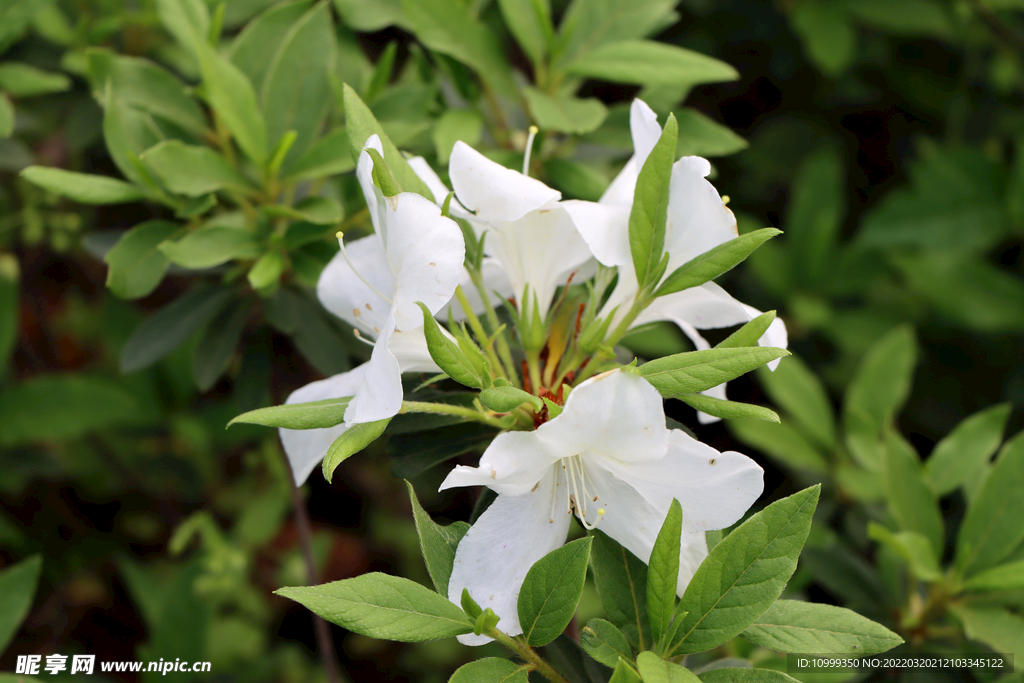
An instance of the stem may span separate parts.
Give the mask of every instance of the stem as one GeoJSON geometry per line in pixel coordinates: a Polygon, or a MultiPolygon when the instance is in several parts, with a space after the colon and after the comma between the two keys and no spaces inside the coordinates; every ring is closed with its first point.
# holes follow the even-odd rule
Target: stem
{"type": "Polygon", "coordinates": [[[496,355],[492,344],[488,344],[488,337],[478,317],[473,311],[469,302],[460,284],[455,289],[455,294],[467,318],[469,325],[484,351],[489,361],[496,372],[505,377],[505,369],[496,355]]]}
{"type": "Polygon", "coordinates": [[[533,392],[536,394],[542,386],[539,362],[540,350],[531,350],[526,352],[527,361],[530,380],[533,388],[533,392]]]}
{"type": "MultiPolygon", "coordinates": [[[[284,461],[301,548],[311,585],[320,584],[319,572],[316,567],[312,549],[311,527],[308,515],[288,459],[282,450],[282,457],[284,461]]],[[[335,648],[329,627],[326,621],[310,611],[314,624],[317,647],[322,664],[326,672],[329,683],[341,683],[340,669],[334,656],[335,648]]]]}
{"type": "Polygon", "coordinates": [[[530,647],[492,627],[486,635],[491,637],[514,652],[526,661],[534,665],[539,673],[553,683],[569,683],[566,679],[530,647]]]}
{"type": "MultiPolygon", "coordinates": [[[[488,293],[481,274],[478,270],[469,270],[471,279],[478,291],[484,304],[486,317],[493,333],[501,327],[495,310],[491,303],[488,293]]],[[[516,388],[522,388],[505,334],[503,331],[497,338],[498,354],[504,364],[507,377],[516,388]]]]}
{"type": "Polygon", "coordinates": [[[502,429],[504,424],[497,418],[480,411],[457,405],[423,402],[403,401],[399,414],[418,413],[424,413],[454,415],[502,429]]]}

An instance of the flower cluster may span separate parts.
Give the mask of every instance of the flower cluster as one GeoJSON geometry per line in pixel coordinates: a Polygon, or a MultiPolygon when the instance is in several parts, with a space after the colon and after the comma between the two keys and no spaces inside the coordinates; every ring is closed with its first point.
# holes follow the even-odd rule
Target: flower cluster
{"type": "MultiPolygon", "coordinates": [[[[621,367],[613,347],[631,328],[654,321],[672,321],[701,349],[711,348],[698,330],[744,324],[761,315],[706,279],[693,286],[667,287],[665,283],[692,264],[708,262],[738,236],[735,218],[707,178],[711,165],[699,156],[674,159],[673,127],[660,241],[652,269],[638,278],[634,226],[641,177],[655,148],[668,138],[648,106],[637,99],[630,110],[635,153],[598,202],[567,200],[538,180],[498,164],[460,142],[450,155],[450,191],[422,158],[408,161],[434,198],[395,189],[378,136],[368,139],[356,168],[375,232],[343,246],[321,276],[317,292],[325,307],[350,325],[373,349],[370,360],[351,371],[305,386],[288,397],[288,405],[349,397],[342,424],[322,429],[280,430],[298,484],[303,482],[332,445],[351,427],[389,419],[403,410],[402,372],[443,372],[484,392],[473,410],[502,431],[484,452],[477,467],[455,467],[441,488],[483,485],[499,494],[458,546],[447,592],[456,603],[464,590],[501,619],[501,631],[513,635],[521,632],[515,602],[527,571],[539,559],[565,541],[573,514],[588,529],[598,528],[646,562],[652,552],[655,536],[674,498],[681,502],[683,521],[678,591],[680,595],[707,553],[703,532],[734,524],[762,492],[761,468],[743,454],[717,451],[679,430],[666,428],[662,392],[632,367],[621,367]],[[464,321],[462,329],[443,330],[432,318],[464,321]],[[515,334],[498,322],[503,305],[515,334]]],[[[760,345],[785,347],[786,327],[777,319],[762,331],[760,345]]],[[[704,390],[711,398],[724,399],[725,383],[704,390]]],[[[474,645],[490,638],[469,634],[459,638],[474,645]]]]}

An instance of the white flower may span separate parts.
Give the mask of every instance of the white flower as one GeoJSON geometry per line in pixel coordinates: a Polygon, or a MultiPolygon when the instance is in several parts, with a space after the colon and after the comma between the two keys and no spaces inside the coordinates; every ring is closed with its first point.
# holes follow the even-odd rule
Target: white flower
{"type": "MultiPolygon", "coordinates": [[[[597,204],[574,201],[562,202],[596,257],[604,266],[618,266],[618,283],[601,313],[608,316],[618,306],[617,318],[625,314],[639,288],[629,247],[628,222],[636,183],[640,170],[661,134],[656,115],[645,103],[637,99],[632,103],[630,120],[635,152],[597,204]]],[[[699,255],[738,236],[735,216],[725,205],[717,191],[705,178],[711,171],[710,163],[701,157],[687,156],[673,164],[666,224],[665,248],[669,255],[667,274],[699,255]]],[[[665,319],[677,324],[699,350],[711,347],[697,330],[720,328],[745,323],[760,315],[759,311],[738,301],[713,282],[655,299],[633,322],[632,327],[665,319]]],[[[787,330],[782,319],[775,319],[758,342],[763,346],[787,347],[787,330]]],[[[704,393],[720,398],[725,398],[725,384],[704,393]]],[[[701,414],[701,422],[718,419],[701,414]]],[[[779,361],[774,359],[768,366],[774,370],[779,361]]]]}
{"type": "MultiPolygon", "coordinates": [[[[511,636],[522,632],[517,613],[517,599],[526,573],[537,560],[564,543],[573,511],[587,528],[597,527],[645,562],[649,561],[654,542],[674,497],[684,510],[678,591],[680,595],[707,553],[704,531],[724,528],[737,521],[762,492],[762,470],[752,460],[737,452],[721,453],[678,430],[667,430],[661,396],[644,378],[623,371],[614,371],[587,380],[572,391],[560,415],[530,432],[517,431],[500,434],[482,455],[479,467],[456,466],[440,487],[485,485],[499,494],[458,545],[448,591],[450,599],[458,603],[465,588],[482,608],[491,608],[501,619],[499,627],[511,636]]],[[[480,644],[489,640],[482,636],[467,635],[458,637],[465,644],[480,644]]]]}
{"type": "Polygon", "coordinates": [[[467,218],[479,235],[486,232],[484,251],[498,261],[511,283],[513,292],[520,302],[521,312],[536,299],[540,318],[545,318],[556,288],[565,283],[569,275],[588,262],[592,255],[562,203],[560,193],[539,181],[490,160],[460,141],[455,144],[450,160],[449,173],[457,199],[472,213],[459,212],[453,203],[453,215],[467,218]],[[524,291],[528,285],[530,294],[524,298],[524,291]]]}
{"type": "MultiPolygon", "coordinates": [[[[353,396],[345,412],[345,423],[326,430],[279,430],[297,482],[302,483],[323,456],[329,446],[350,424],[370,422],[393,417],[400,409],[403,397],[401,373],[413,371],[439,372],[428,351],[423,333],[423,316],[416,302],[422,302],[435,314],[451,300],[462,273],[465,254],[464,238],[456,222],[442,216],[435,203],[407,191],[386,200],[371,180],[372,159],[363,151],[356,170],[367,202],[375,233],[347,244],[324,269],[317,286],[318,297],[327,309],[355,327],[363,337],[376,340],[369,361],[348,372],[310,384],[290,394],[287,404],[353,396]]],[[[369,138],[367,146],[382,150],[378,137],[369,138]]]]}

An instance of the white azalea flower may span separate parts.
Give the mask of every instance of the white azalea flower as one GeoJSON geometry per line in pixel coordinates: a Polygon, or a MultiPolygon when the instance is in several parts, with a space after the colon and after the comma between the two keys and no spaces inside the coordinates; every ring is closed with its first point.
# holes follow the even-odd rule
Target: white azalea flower
{"type": "Polygon", "coordinates": [[[546,316],[556,288],[565,283],[569,275],[588,262],[593,257],[560,199],[562,194],[537,180],[492,161],[460,141],[455,144],[450,160],[449,173],[457,199],[472,213],[458,211],[453,201],[453,215],[467,218],[479,235],[486,231],[484,247],[487,254],[498,261],[508,278],[521,307],[531,306],[535,298],[542,319],[546,316]],[[528,285],[529,295],[523,296],[528,285]]]}
{"type": "MultiPolygon", "coordinates": [[[[627,372],[614,371],[587,380],[572,391],[560,415],[530,432],[517,431],[500,434],[482,455],[479,467],[455,467],[440,488],[485,485],[499,494],[458,545],[449,584],[449,598],[458,604],[465,588],[482,608],[491,608],[501,619],[498,627],[511,636],[522,632],[517,613],[517,598],[527,571],[537,560],[564,543],[573,512],[587,528],[598,528],[647,563],[673,497],[679,501],[684,512],[678,590],[680,596],[707,553],[704,531],[724,528],[736,522],[757,498],[763,489],[761,467],[736,451],[721,453],[678,430],[667,430],[661,396],[647,380],[627,372]]],[[[490,638],[470,634],[458,637],[464,644],[481,644],[490,638]]]]}
{"type": "MultiPolygon", "coordinates": [[[[573,201],[563,202],[598,261],[605,265],[618,267],[618,283],[601,313],[608,316],[618,306],[617,319],[626,313],[639,289],[629,246],[628,221],[639,171],[662,133],[656,115],[645,103],[638,99],[632,103],[630,120],[635,152],[597,204],[573,201]]],[[[666,223],[665,248],[669,255],[667,274],[699,255],[738,236],[735,216],[725,205],[717,191],[706,179],[711,170],[710,163],[701,157],[687,156],[673,164],[666,223]]],[[[662,320],[675,322],[699,350],[711,347],[698,330],[727,327],[748,322],[762,313],[736,300],[718,285],[709,283],[655,299],[632,323],[631,327],[662,320]]],[[[776,318],[758,342],[763,346],[787,347],[788,341],[784,321],[776,318]]],[[[719,398],[725,398],[725,384],[703,393],[719,398]]],[[[702,423],[718,419],[701,413],[702,423]]],[[[768,364],[774,371],[777,359],[768,364]]]]}
{"type": "MultiPolygon", "coordinates": [[[[309,385],[290,394],[286,404],[352,396],[341,425],[324,430],[279,430],[297,482],[302,484],[333,442],[350,424],[370,422],[393,417],[401,407],[403,396],[400,374],[412,371],[439,372],[428,351],[423,333],[423,314],[415,302],[423,302],[434,315],[450,301],[462,275],[465,252],[464,238],[457,224],[442,216],[437,205],[417,194],[405,192],[386,200],[371,180],[372,160],[364,151],[357,166],[357,174],[367,201],[375,233],[345,245],[324,270],[318,282],[317,294],[326,309],[354,326],[362,337],[375,341],[371,359],[355,369],[309,385]]],[[[373,135],[366,145],[382,151],[379,139],[373,135]]]]}

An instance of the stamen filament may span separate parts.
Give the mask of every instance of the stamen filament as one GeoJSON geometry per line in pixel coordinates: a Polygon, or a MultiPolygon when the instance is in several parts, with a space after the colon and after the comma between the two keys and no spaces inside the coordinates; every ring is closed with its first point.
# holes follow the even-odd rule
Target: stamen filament
{"type": "Polygon", "coordinates": [[[381,292],[364,277],[356,268],[347,253],[342,237],[343,237],[343,233],[339,232],[336,234],[340,247],[341,253],[355,275],[368,287],[376,294],[389,303],[393,303],[392,299],[381,292]]]}
{"type": "Polygon", "coordinates": [[[523,175],[529,175],[529,171],[532,149],[536,135],[540,130],[535,126],[531,125],[528,130],[528,137],[524,153],[523,172],[522,170],[523,175]]]}

